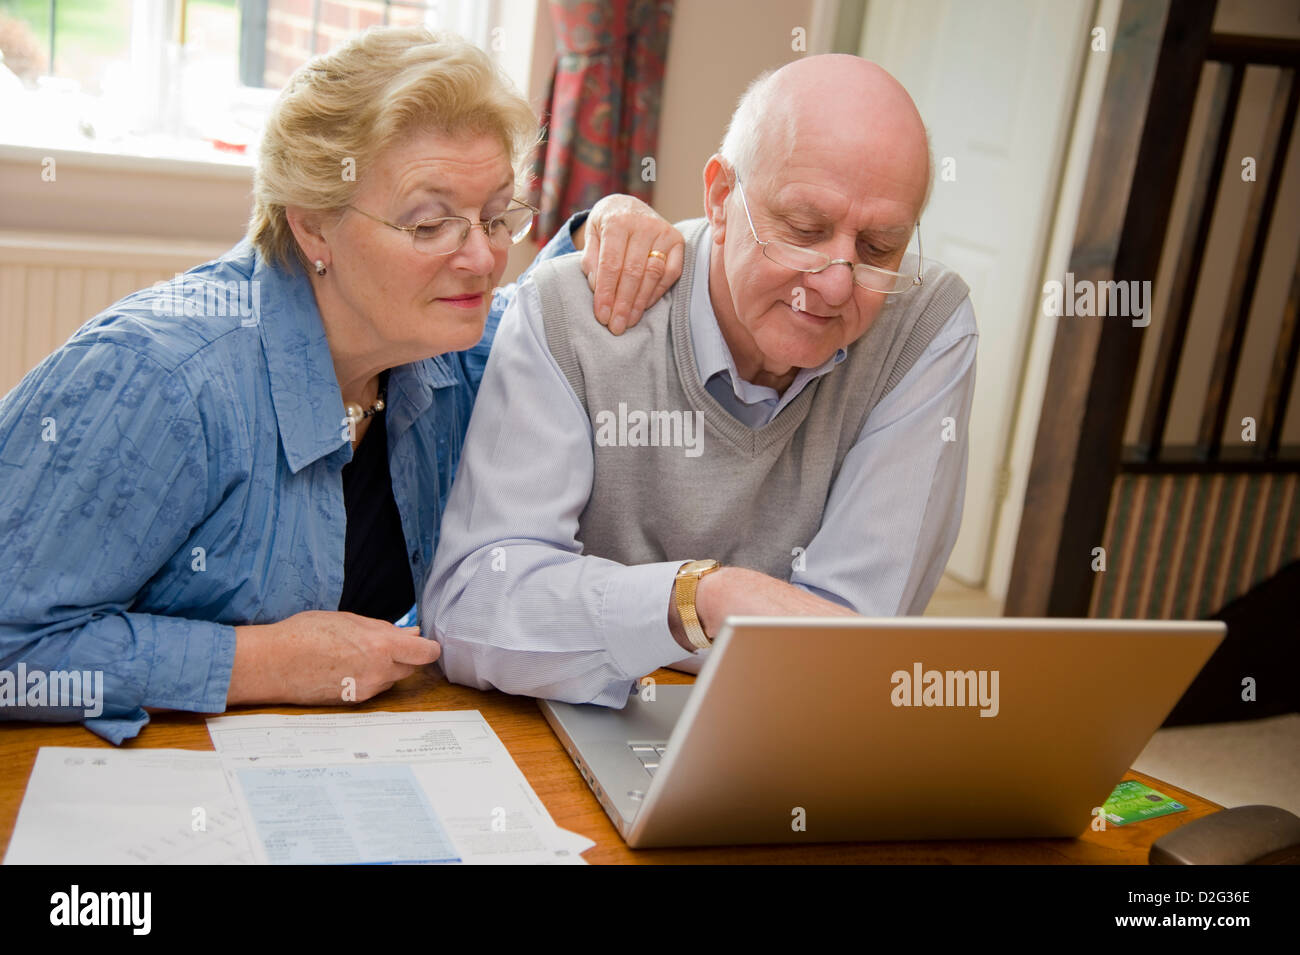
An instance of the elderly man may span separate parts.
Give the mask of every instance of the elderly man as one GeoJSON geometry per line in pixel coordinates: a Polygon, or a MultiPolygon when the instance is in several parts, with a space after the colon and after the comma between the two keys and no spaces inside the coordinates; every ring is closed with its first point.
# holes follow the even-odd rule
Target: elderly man
{"type": "Polygon", "coordinates": [[[422,628],[441,643],[443,667],[450,681],[555,699],[622,707],[639,677],[661,666],[695,661],[728,615],[919,614],[936,586],[960,527],[977,334],[967,287],[954,272],[905,252],[928,195],[932,167],[924,126],[907,92],[880,67],[850,55],[808,57],[758,79],[742,97],[720,150],[703,170],[706,218],[682,224],[687,254],[681,278],[646,321],[617,338],[590,322],[592,295],[574,256],[537,270],[506,315],[482,385],[421,610],[422,628]]]}

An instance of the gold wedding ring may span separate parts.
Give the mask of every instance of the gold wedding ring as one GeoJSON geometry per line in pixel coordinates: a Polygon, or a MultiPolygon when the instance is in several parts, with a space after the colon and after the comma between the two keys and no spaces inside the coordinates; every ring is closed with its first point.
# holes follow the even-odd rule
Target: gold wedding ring
{"type": "Polygon", "coordinates": [[[666,261],[666,254],[659,250],[650,250],[648,257],[656,257],[662,259],[666,261]]]}

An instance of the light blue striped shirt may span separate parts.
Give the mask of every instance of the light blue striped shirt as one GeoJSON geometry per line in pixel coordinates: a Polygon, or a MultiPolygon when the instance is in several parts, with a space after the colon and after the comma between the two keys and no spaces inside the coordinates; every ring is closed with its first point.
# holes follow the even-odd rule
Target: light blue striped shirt
{"type": "MultiPolygon", "coordinates": [[[[440,664],[452,682],[560,700],[622,707],[639,677],[687,656],[668,631],[667,613],[678,561],[630,566],[583,554],[577,526],[593,485],[592,422],[547,348],[537,288],[527,281],[504,316],[470,423],[458,477],[444,511],[440,544],[422,600],[421,627],[443,645],[440,664]]],[[[792,569],[790,583],[866,615],[920,615],[937,585],[960,528],[967,463],[967,425],[974,390],[977,331],[970,299],[964,299],[899,384],[871,411],[829,494],[820,529],[792,569]],[[958,423],[956,441],[935,441],[937,423],[949,415],[958,423]]],[[[752,428],[768,422],[814,378],[832,372],[845,355],[838,353],[819,368],[801,370],[784,394],[739,379],[707,293],[710,229],[700,242],[690,311],[692,341],[704,386],[729,412],[752,428]]]]}

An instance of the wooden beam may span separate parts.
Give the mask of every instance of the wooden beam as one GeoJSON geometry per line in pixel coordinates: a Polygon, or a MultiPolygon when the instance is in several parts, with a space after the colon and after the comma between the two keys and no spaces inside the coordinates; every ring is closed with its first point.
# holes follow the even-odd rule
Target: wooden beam
{"type": "Polygon", "coordinates": [[[1217,71],[1212,89],[1207,120],[1207,141],[1201,144],[1200,157],[1194,174],[1187,222],[1195,226],[1184,230],[1172,279],[1173,289],[1165,315],[1164,327],[1157,332],[1159,345],[1138,439],[1139,446],[1152,461],[1159,458],[1169,411],[1183,352],[1197,285],[1199,280],[1229,143],[1240,99],[1245,67],[1231,63],[1209,67],[1217,71]]]}
{"type": "Polygon", "coordinates": [[[1286,156],[1296,119],[1297,106],[1300,102],[1300,71],[1291,68],[1280,70],[1258,160],[1257,175],[1266,184],[1262,190],[1258,183],[1250,190],[1218,342],[1203,407],[1198,440],[1208,460],[1217,457],[1220,451],[1228,406],[1231,401],[1264,251],[1280,187],[1286,156]]]}
{"type": "Polygon", "coordinates": [[[1283,426],[1296,375],[1298,359],[1300,355],[1300,329],[1297,321],[1300,308],[1300,256],[1298,256],[1294,270],[1274,353],[1274,360],[1258,422],[1257,436],[1259,457],[1272,462],[1279,458],[1283,426]]]}
{"type": "Polygon", "coordinates": [[[1300,39],[1257,35],[1223,34],[1213,34],[1207,52],[1207,59],[1228,63],[1290,67],[1300,65],[1300,39]]]}
{"type": "MultiPolygon", "coordinates": [[[[1124,0],[1109,56],[1110,62],[1069,268],[1078,281],[1152,280],[1156,272],[1200,73],[1209,43],[1215,0],[1124,0]]],[[[1008,616],[1087,616],[1095,575],[1091,568],[1092,549],[1100,545],[1112,488],[1119,465],[1124,427],[1145,328],[1134,327],[1129,318],[1059,318],[1005,611],[1008,616]]]]}
{"type": "MultiPolygon", "coordinates": [[[[1207,462],[1195,445],[1166,445],[1159,460],[1151,460],[1138,455],[1136,447],[1125,447],[1119,471],[1126,474],[1166,475],[1213,474],[1283,474],[1300,473],[1300,445],[1279,446],[1274,456],[1263,458],[1255,445],[1225,446],[1218,458],[1207,462]]],[[[1261,437],[1266,433],[1261,426],[1257,431],[1261,437]]]]}

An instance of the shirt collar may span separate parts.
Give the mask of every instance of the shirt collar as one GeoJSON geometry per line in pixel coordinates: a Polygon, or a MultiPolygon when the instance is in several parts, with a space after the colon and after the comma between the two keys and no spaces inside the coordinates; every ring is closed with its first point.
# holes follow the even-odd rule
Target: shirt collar
{"type": "Polygon", "coordinates": [[[254,252],[254,280],[260,284],[260,309],[259,325],[280,436],[288,465],[293,473],[348,444],[343,423],[344,409],[326,336],[309,280],[300,266],[286,269],[275,266],[254,252]]]}
{"type": "MultiPolygon", "coordinates": [[[[286,270],[268,263],[244,240],[233,254],[252,256],[254,281],[259,282],[260,329],[280,437],[290,469],[294,473],[349,444],[344,428],[344,407],[328,343],[309,279],[301,268],[286,270]]],[[[456,384],[459,379],[448,363],[450,356],[437,356],[427,360],[397,367],[390,371],[386,415],[390,439],[402,434],[433,402],[433,389],[456,384]]]]}
{"type": "Polygon", "coordinates": [[[433,404],[433,390],[456,385],[463,380],[452,368],[456,356],[448,354],[435,356],[426,360],[397,367],[391,370],[388,383],[387,414],[387,430],[391,442],[407,430],[433,404]]]}
{"type": "Polygon", "coordinates": [[[782,406],[793,400],[810,381],[827,373],[847,357],[847,350],[841,347],[823,365],[798,371],[791,385],[781,395],[774,389],[749,382],[740,377],[732,355],[722,334],[711,300],[709,288],[709,273],[712,230],[710,225],[703,230],[697,249],[690,310],[692,344],[702,386],[716,374],[726,373],[737,398],[747,404],[779,400],[782,406]]]}

